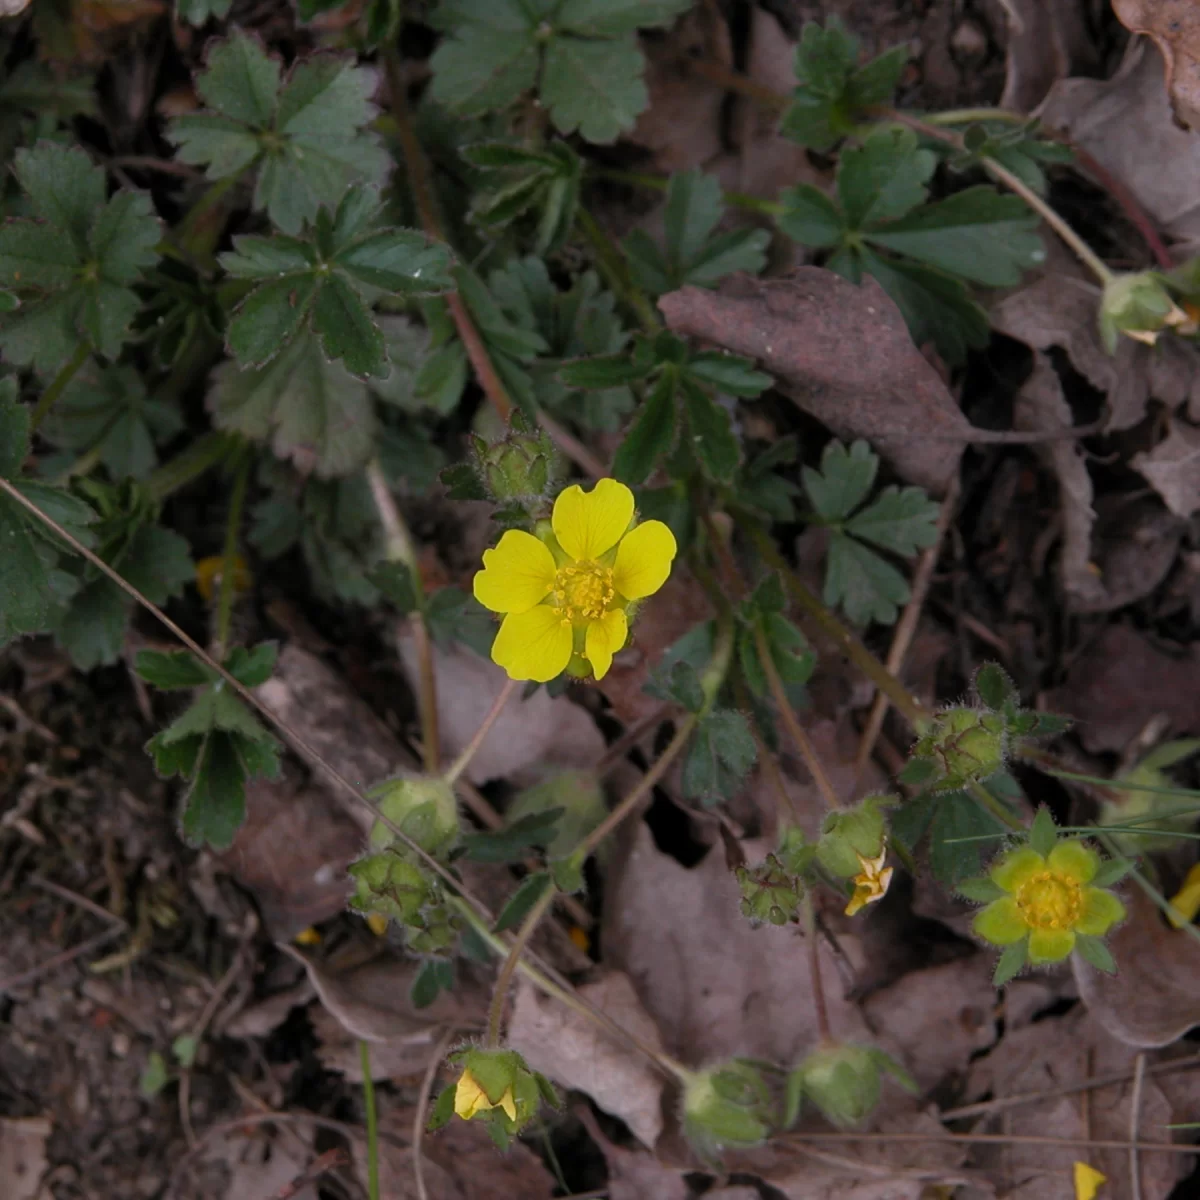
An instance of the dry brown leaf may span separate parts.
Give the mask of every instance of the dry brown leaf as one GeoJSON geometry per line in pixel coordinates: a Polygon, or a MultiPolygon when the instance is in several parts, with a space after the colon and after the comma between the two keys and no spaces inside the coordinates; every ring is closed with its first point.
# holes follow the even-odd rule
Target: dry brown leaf
{"type": "Polygon", "coordinates": [[[662,1162],[662,1157],[653,1155],[641,1150],[631,1150],[612,1142],[606,1134],[589,1105],[576,1105],[573,1111],[593,1141],[603,1153],[608,1171],[607,1187],[609,1200],[686,1200],[694,1194],[683,1177],[686,1168],[662,1162]]]}
{"type": "Polygon", "coordinates": [[[1123,751],[1153,717],[1161,713],[1169,720],[1163,736],[1200,735],[1200,650],[1193,645],[1170,655],[1127,625],[1112,625],[1073,662],[1063,686],[1047,694],[1048,709],[1068,714],[1075,720],[1075,730],[1090,753],[1123,751]]]}
{"type": "Polygon", "coordinates": [[[43,1189],[41,1181],[47,1167],[45,1146],[52,1130],[51,1122],[47,1118],[37,1117],[24,1119],[0,1119],[0,1195],[7,1200],[49,1200],[49,1189],[43,1189]]]}
{"type": "Polygon", "coordinates": [[[785,279],[764,281],[733,275],[717,292],[689,286],[661,298],[658,304],[670,328],[680,335],[694,337],[756,359],[776,376],[782,391],[841,438],[866,438],[906,481],[940,493],[955,474],[971,429],[937,372],[913,344],[902,315],[880,286],[869,277],[858,287],[827,270],[802,266],[785,279]]]}
{"type": "MultiPolygon", "coordinates": [[[[695,1065],[744,1054],[790,1065],[817,1042],[806,939],[794,926],[750,929],[739,909],[739,889],[717,848],[690,870],[657,849],[648,827],[640,822],[630,833],[607,883],[602,941],[607,962],[630,975],[647,1011],[655,1018],[668,1051],[695,1065]]],[[[835,1036],[861,1039],[867,1033],[857,1008],[844,998],[834,954],[822,940],[820,949],[826,995],[835,1036]]],[[[856,938],[842,938],[843,949],[853,958],[856,954],[856,938]]],[[[746,844],[750,861],[763,856],[763,847],[746,844]]]]}
{"type": "Polygon", "coordinates": [[[321,788],[301,785],[296,770],[287,768],[279,781],[253,780],[246,788],[246,819],[228,850],[214,856],[217,867],[229,873],[254,896],[271,937],[288,942],[303,929],[329,919],[343,911],[349,890],[348,866],[363,852],[362,828],[321,788]]]}
{"type": "Polygon", "coordinates": [[[1178,127],[1173,120],[1165,84],[1162,57],[1149,43],[1134,41],[1114,78],[1106,82],[1083,78],[1063,80],[1053,88],[1039,115],[1049,128],[1062,131],[1129,187],[1160,230],[1180,240],[1200,239],[1200,135],[1178,127]]]}
{"type": "MultiPolygon", "coordinates": [[[[1053,470],[1058,482],[1063,537],[1059,563],[1061,583],[1069,606],[1077,612],[1105,611],[1109,607],[1107,592],[1092,559],[1091,536],[1095,518],[1092,483],[1081,447],[1073,440],[1057,439],[1036,446],[1037,453],[1053,470]]],[[[1036,357],[1033,371],[1017,396],[1014,412],[1014,424],[1017,429],[1051,432],[1071,427],[1072,418],[1058,375],[1047,357],[1039,353],[1036,357]]]]}
{"type": "Polygon", "coordinates": [[[1125,888],[1129,919],[1107,938],[1119,969],[1112,977],[1099,972],[1075,956],[1071,959],[1080,994],[1095,1018],[1113,1036],[1134,1047],[1161,1047],[1169,1044],[1200,1023],[1200,944],[1185,930],[1171,928],[1153,901],[1137,887],[1125,888]]]}
{"type": "Polygon", "coordinates": [[[1193,0],[1113,0],[1113,10],[1118,19],[1133,33],[1147,35],[1153,40],[1163,57],[1165,78],[1175,116],[1180,124],[1195,129],[1200,121],[1200,9],[1193,0]]]}
{"type": "MultiPolygon", "coordinates": [[[[566,696],[552,697],[542,688],[526,699],[514,693],[464,773],[476,784],[503,777],[519,786],[537,781],[547,770],[593,767],[605,751],[605,740],[589,714],[566,696]]],[[[443,756],[452,760],[473,737],[506,681],[503,670],[465,648],[435,649],[439,727],[443,756]]],[[[417,678],[417,653],[411,633],[400,631],[396,640],[410,680],[417,678]]]]}
{"type": "Polygon", "coordinates": [[[1008,42],[1006,50],[1006,79],[999,107],[1018,112],[1030,112],[1042,102],[1053,85],[1071,73],[1073,67],[1082,72],[1095,64],[1096,55],[1088,35],[1083,6],[1071,0],[999,0],[1008,20],[1008,42]]]}
{"type": "Polygon", "coordinates": [[[1147,480],[1162,498],[1171,512],[1182,518],[1189,518],[1200,506],[1200,429],[1181,421],[1174,421],[1165,439],[1150,451],[1135,455],[1131,463],[1147,480]]]}
{"type": "MultiPolygon", "coordinates": [[[[1087,1010],[1079,1005],[1063,1016],[1048,1018],[1005,1035],[994,1050],[974,1065],[969,1082],[968,1099],[1001,1098],[1032,1092],[1047,1091],[1082,1082],[1087,1078],[1131,1069],[1137,1052],[1110,1037],[1087,1010]]],[[[1128,1140],[1131,1123],[1131,1085],[1127,1083],[1094,1090],[1085,1102],[1081,1094],[1060,1096],[1007,1109],[994,1120],[1003,1124],[982,1123],[981,1131],[1016,1135],[1128,1140]]],[[[1079,1147],[1018,1143],[999,1147],[978,1147],[974,1155],[992,1178],[1011,1188],[1002,1194],[1015,1200],[1074,1200],[1073,1162],[1081,1156],[1079,1147]]],[[[1193,1165],[1190,1158],[1156,1153],[1139,1155],[1142,1200],[1165,1200],[1178,1178],[1193,1165]]],[[[1173,1112],[1154,1076],[1145,1078],[1139,1111],[1139,1128],[1144,1140],[1166,1140],[1165,1124],[1192,1118],[1173,1112]]],[[[1129,1198],[1130,1162],[1127,1152],[1089,1147],[1086,1161],[1109,1177],[1112,1200],[1129,1198]]]]}
{"type": "MultiPolygon", "coordinates": [[[[652,1149],[664,1125],[661,1109],[665,1078],[642,1055],[597,1028],[593,1021],[540,994],[524,980],[519,986],[507,1031],[508,1044],[523,1055],[530,1066],[564,1088],[586,1092],[601,1110],[620,1118],[643,1144],[652,1149]]],[[[580,986],[577,993],[652,1048],[662,1049],[657,1027],[642,1006],[627,975],[614,971],[597,981],[580,986]]]]}
{"type": "Polygon", "coordinates": [[[1146,597],[1162,584],[1175,564],[1186,524],[1168,511],[1153,497],[1109,493],[1096,500],[1097,523],[1093,533],[1095,560],[1100,569],[1109,603],[1114,611],[1146,597]]]}

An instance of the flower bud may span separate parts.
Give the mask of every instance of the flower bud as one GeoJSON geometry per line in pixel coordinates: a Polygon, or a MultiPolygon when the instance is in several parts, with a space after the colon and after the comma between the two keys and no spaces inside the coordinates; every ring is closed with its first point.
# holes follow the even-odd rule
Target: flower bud
{"type": "Polygon", "coordinates": [[[931,760],[937,776],[935,786],[940,791],[957,790],[973,782],[981,782],[991,777],[1005,764],[1007,746],[1006,720],[1002,714],[965,706],[948,707],[938,713],[931,729],[915,744],[914,753],[919,757],[931,760]]]}
{"type": "Polygon", "coordinates": [[[490,1132],[499,1145],[505,1146],[510,1135],[515,1134],[536,1115],[542,1100],[558,1108],[558,1098],[548,1080],[528,1067],[521,1055],[511,1050],[470,1047],[449,1056],[451,1061],[461,1068],[456,1082],[439,1097],[429,1124],[430,1130],[439,1128],[455,1114],[464,1120],[481,1119],[488,1123],[490,1132]]]}
{"type": "Polygon", "coordinates": [[[772,854],[755,867],[739,866],[733,871],[742,894],[741,912],[754,925],[766,923],[781,925],[798,920],[800,902],[803,895],[803,885],[800,879],[785,870],[779,858],[772,854]]]}
{"type": "MultiPolygon", "coordinates": [[[[369,795],[378,800],[378,810],[431,855],[443,854],[456,842],[460,831],[458,808],[452,787],[442,779],[416,776],[384,782],[373,789],[369,795]]],[[[377,821],[370,833],[371,846],[378,848],[388,847],[398,839],[383,821],[377,821]]]]}
{"type": "Polygon", "coordinates": [[[522,422],[515,419],[509,433],[501,442],[489,444],[476,437],[475,448],[481,477],[491,497],[502,504],[527,504],[544,497],[555,475],[555,449],[548,435],[540,429],[527,429],[522,422]]]}
{"type": "Polygon", "coordinates": [[[1110,353],[1114,352],[1120,333],[1152,346],[1165,328],[1186,324],[1189,320],[1187,313],[1177,305],[1159,273],[1151,270],[1138,273],[1117,275],[1105,286],[1100,308],[1099,321],[1102,338],[1110,353]]]}
{"type": "Polygon", "coordinates": [[[393,853],[383,852],[364,857],[349,867],[349,873],[355,883],[355,891],[349,900],[350,908],[365,914],[379,914],[408,926],[420,920],[420,912],[429,895],[429,883],[421,869],[415,864],[393,853]]]}
{"type": "Polygon", "coordinates": [[[875,860],[882,852],[885,844],[886,828],[881,809],[892,803],[892,798],[887,796],[868,796],[853,807],[831,812],[825,819],[816,851],[818,860],[827,871],[841,878],[854,878],[862,869],[860,859],[875,860]]]}
{"type": "Polygon", "coordinates": [[[702,1152],[714,1153],[724,1146],[752,1146],[762,1143],[770,1132],[770,1095],[760,1073],[749,1063],[733,1060],[719,1067],[695,1073],[685,1086],[683,1094],[683,1121],[686,1134],[702,1152]]]}
{"type": "Polygon", "coordinates": [[[1114,841],[1129,854],[1150,853],[1170,849],[1178,843],[1177,833],[1191,831],[1196,821],[1195,795],[1179,786],[1164,770],[1200,751],[1200,739],[1179,739],[1156,747],[1136,765],[1116,778],[1114,784],[1113,799],[1102,800],[1099,825],[1143,825],[1147,832],[1113,834],[1114,841]]]}
{"type": "Polygon", "coordinates": [[[815,1049],[791,1074],[788,1079],[786,1124],[790,1126],[798,1116],[802,1100],[808,1097],[831,1123],[841,1127],[856,1127],[872,1112],[879,1100],[883,1071],[891,1072],[909,1091],[916,1091],[916,1085],[901,1066],[877,1048],[844,1043],[829,1043],[815,1049]]]}

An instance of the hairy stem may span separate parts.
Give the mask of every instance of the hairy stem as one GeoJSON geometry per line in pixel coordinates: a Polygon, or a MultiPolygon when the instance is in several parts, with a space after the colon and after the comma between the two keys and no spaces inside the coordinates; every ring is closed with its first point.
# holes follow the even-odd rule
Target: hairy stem
{"type": "Polygon", "coordinates": [[[363,1091],[365,1114],[367,1146],[368,1190],[369,1200],[380,1200],[378,1157],[378,1128],[376,1102],[370,1060],[369,1044],[364,1040],[359,1040],[361,1070],[363,1078],[363,1091]]]}
{"type": "Polygon", "coordinates": [[[466,769],[481,746],[518,686],[518,681],[508,678],[505,682],[476,732],[460,754],[444,773],[443,777],[446,783],[453,786],[466,769]]]}
{"type": "Polygon", "coordinates": [[[415,545],[388,485],[378,458],[373,458],[366,468],[368,484],[385,536],[385,557],[389,561],[402,563],[408,570],[417,604],[412,623],[418,661],[419,706],[422,731],[422,754],[425,770],[429,773],[437,772],[440,756],[436,682],[432,642],[424,615],[425,595],[415,545]]]}
{"type": "Polygon", "coordinates": [[[977,781],[971,781],[968,785],[968,790],[981,807],[998,821],[1011,830],[1021,831],[1025,828],[1022,822],[1011,813],[988,790],[983,784],[977,781]]]}
{"type": "Polygon", "coordinates": [[[79,342],[74,352],[42,394],[32,412],[30,420],[31,431],[36,431],[68,385],[93,352],[89,342],[79,342]]]}
{"type": "Polygon", "coordinates": [[[240,440],[234,435],[211,431],[200,436],[176,457],[158,467],[145,482],[146,489],[156,501],[161,502],[229,457],[240,444],[240,440]]]}
{"type": "Polygon", "coordinates": [[[634,281],[625,257],[590,213],[580,205],[575,222],[592,248],[598,270],[613,291],[636,316],[645,331],[652,334],[661,330],[661,321],[646,295],[634,281]]]}
{"type": "Polygon", "coordinates": [[[803,910],[808,946],[811,985],[819,1038],[823,1044],[833,1041],[823,981],[814,908],[811,893],[806,890],[803,901],[803,910]]]}
{"type": "Polygon", "coordinates": [[[214,643],[214,657],[223,660],[227,652],[237,578],[237,547],[252,460],[248,447],[243,449],[235,476],[228,515],[222,558],[221,577],[216,618],[216,633],[214,643]]]}
{"type": "Polygon", "coordinates": [[[496,980],[489,1008],[485,1043],[488,1048],[497,1048],[500,1044],[501,1027],[506,999],[516,968],[540,921],[554,900],[557,890],[552,881],[547,880],[545,889],[527,915],[511,944],[496,980]]]}

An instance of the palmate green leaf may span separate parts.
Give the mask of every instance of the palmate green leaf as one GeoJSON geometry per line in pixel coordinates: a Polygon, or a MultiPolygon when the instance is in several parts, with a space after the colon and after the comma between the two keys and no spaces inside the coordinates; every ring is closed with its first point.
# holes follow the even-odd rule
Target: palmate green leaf
{"type": "Polygon", "coordinates": [[[135,660],[135,670],[141,679],[159,690],[174,690],[196,688],[214,682],[216,677],[211,669],[204,664],[189,651],[163,651],[141,650],[135,660]]]}
{"type": "Polygon", "coordinates": [[[207,57],[207,69],[197,77],[196,87],[207,108],[175,119],[167,131],[181,161],[205,167],[209,179],[220,179],[257,165],[254,202],[283,232],[295,234],[325,206],[333,209],[351,184],[382,184],[390,163],[377,135],[367,130],[377,111],[369,99],[376,85],[371,74],[347,59],[322,56],[297,64],[282,83],[280,64],[251,36],[237,30],[228,40],[216,44],[207,57]]]}
{"type": "Polygon", "coordinates": [[[493,930],[498,933],[518,927],[532,908],[540,899],[547,889],[553,887],[553,881],[549,872],[534,872],[526,877],[506,903],[498,916],[493,930]]]}
{"type": "Polygon", "coordinates": [[[862,625],[872,621],[890,625],[897,619],[899,606],[907,602],[910,592],[907,582],[898,570],[875,552],[853,538],[834,532],[830,538],[823,595],[826,605],[841,607],[853,624],[862,625]]]}
{"type": "Polygon", "coordinates": [[[740,463],[740,444],[734,432],[730,412],[714,400],[709,393],[685,374],[680,378],[680,388],[689,436],[688,446],[706,475],[715,481],[722,483],[731,481],[740,463]]]}
{"type": "Polygon", "coordinates": [[[769,235],[765,230],[745,229],[722,234],[713,234],[725,211],[719,181],[714,177],[697,170],[674,174],[669,182],[664,213],[665,233],[665,251],[643,231],[635,231],[625,239],[624,245],[635,283],[656,296],[686,285],[711,286],[729,273],[740,270],[757,274],[765,265],[769,235]]]}
{"type": "Polygon", "coordinates": [[[731,798],[740,787],[757,758],[757,750],[746,719],[740,712],[730,709],[714,709],[697,726],[685,757],[681,777],[681,789],[686,797],[710,804],[731,798]]]}
{"type": "Polygon", "coordinates": [[[828,195],[810,184],[804,184],[784,191],[779,196],[784,211],[776,218],[778,226],[790,237],[803,245],[818,249],[827,249],[842,245],[846,232],[846,221],[840,208],[828,195]]]}
{"type": "Polygon", "coordinates": [[[20,472],[31,446],[31,418],[29,409],[19,403],[17,379],[11,376],[0,378],[0,478],[14,479],[20,472]]]}
{"type": "Polygon", "coordinates": [[[772,385],[771,376],[756,370],[752,361],[729,353],[712,351],[692,354],[687,363],[687,373],[726,394],[744,398],[755,398],[772,385]]]}
{"type": "Polygon", "coordinates": [[[448,34],[430,60],[434,74],[431,97],[461,115],[470,117],[505,109],[536,87],[555,127],[563,134],[578,132],[588,141],[608,143],[631,126],[648,101],[641,75],[645,64],[635,36],[637,29],[668,24],[688,6],[689,0],[654,0],[650,3],[634,3],[630,0],[443,0],[434,13],[434,23],[448,34]]]}
{"type": "Polygon", "coordinates": [[[16,152],[16,172],[36,220],[13,219],[0,226],[0,285],[11,289],[24,301],[20,309],[0,317],[0,347],[12,362],[49,372],[61,365],[81,341],[90,342],[104,357],[117,357],[140,302],[130,286],[155,260],[160,228],[148,195],[122,190],[106,200],[104,174],[81,150],[43,141],[34,147],[16,152]]]}
{"type": "Polygon", "coordinates": [[[848,449],[838,441],[830,442],[823,451],[820,471],[806,467],[802,469],[803,486],[817,514],[825,521],[839,522],[848,517],[865,499],[874,483],[879,461],[867,442],[861,439],[855,441],[848,449]]]}
{"type": "Polygon", "coordinates": [[[843,527],[847,533],[900,555],[908,556],[935,543],[938,506],[918,488],[889,486],[873,502],[846,521],[843,527]]]}
{"type": "Polygon", "coordinates": [[[1022,271],[1042,264],[1046,253],[1037,229],[1037,219],[1018,197],[1000,195],[995,189],[982,184],[920,208],[899,219],[866,227],[863,236],[872,244],[886,248],[971,281],[991,286],[1013,286],[1021,281],[1022,271]]]}
{"type": "Polygon", "coordinates": [[[232,6],[232,0],[176,0],[176,12],[179,19],[193,26],[199,27],[211,19],[222,20],[227,17],[232,6]]]}
{"type": "Polygon", "coordinates": [[[532,847],[545,847],[554,839],[557,822],[565,810],[561,807],[554,807],[520,817],[496,832],[464,835],[462,839],[466,857],[472,861],[492,863],[511,863],[521,861],[532,847]]]}
{"type": "Polygon", "coordinates": [[[55,597],[48,566],[21,510],[6,496],[0,499],[0,647],[16,636],[40,632],[44,629],[55,597]]]}
{"type": "Polygon", "coordinates": [[[981,874],[981,861],[985,854],[990,858],[1003,844],[1001,839],[973,841],[960,839],[978,838],[1005,833],[1006,829],[996,818],[982,808],[972,796],[963,791],[938,794],[933,805],[933,817],[930,832],[930,861],[935,877],[945,887],[956,887],[961,881],[981,874]]]}
{"type": "Polygon", "coordinates": [[[915,133],[907,129],[884,128],[869,135],[860,146],[845,149],[840,157],[837,181],[838,192],[847,227],[852,230],[862,230],[902,217],[923,203],[928,195],[926,186],[937,165],[937,157],[932,151],[920,149],[915,133]]]}
{"type": "Polygon", "coordinates": [[[676,441],[678,428],[675,396],[678,382],[677,373],[669,370],[662,373],[649,392],[614,457],[613,466],[614,477],[627,484],[636,486],[646,480],[659,460],[670,452],[676,441]]]}

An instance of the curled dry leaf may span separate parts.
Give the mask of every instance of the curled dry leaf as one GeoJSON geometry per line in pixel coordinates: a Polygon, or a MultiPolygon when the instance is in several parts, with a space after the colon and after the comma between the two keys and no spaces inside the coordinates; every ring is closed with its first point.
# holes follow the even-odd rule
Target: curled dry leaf
{"type": "MultiPolygon", "coordinates": [[[[739,909],[740,892],[717,848],[691,870],[658,850],[648,827],[640,822],[629,834],[607,883],[602,941],[608,963],[629,974],[647,1011],[655,1018],[668,1051],[695,1065],[744,1054],[790,1065],[815,1044],[817,1037],[806,939],[795,926],[748,929],[739,909]]],[[[826,997],[835,1036],[853,1039],[867,1035],[859,1012],[843,995],[834,954],[823,940],[820,949],[826,997]]],[[[749,861],[763,858],[764,846],[746,843],[749,861]]],[[[841,938],[846,954],[857,957],[856,938],[841,938]]]]}
{"type": "Polygon", "coordinates": [[[937,372],[913,344],[902,315],[880,286],[869,277],[859,287],[822,268],[800,267],[788,278],[765,281],[734,275],[716,292],[689,286],[660,298],[659,305],[669,327],[678,334],[694,337],[757,360],[776,376],[782,391],[843,439],[866,438],[906,481],[941,493],[955,473],[972,429],[937,372]]]}
{"type": "MultiPolygon", "coordinates": [[[[967,1099],[999,1099],[1032,1092],[1052,1091],[1103,1075],[1132,1070],[1137,1052],[1110,1037],[1091,1013],[1078,1005],[1064,1016],[1047,1018],[1005,1035],[991,1053],[974,1064],[968,1086],[967,1099]]],[[[1080,1094],[1061,1095],[1007,1109],[980,1127],[982,1132],[1003,1132],[1019,1136],[1128,1140],[1131,1124],[1132,1083],[1128,1082],[1092,1090],[1086,1106],[1080,1094]]],[[[1011,1189],[1000,1193],[1015,1200],[1074,1200],[1073,1163],[1080,1156],[1078,1147],[1015,1142],[1001,1147],[978,1147],[973,1155],[993,1179],[1004,1180],[1011,1189]]],[[[1180,1176],[1192,1167],[1189,1157],[1155,1153],[1138,1156],[1142,1200],[1165,1200],[1180,1176]]],[[[1165,1124],[1193,1118],[1173,1111],[1153,1075],[1145,1077],[1137,1124],[1147,1140],[1166,1140],[1165,1124]]],[[[1126,1190],[1130,1179],[1130,1159],[1127,1151],[1089,1148],[1088,1162],[1126,1190]]],[[[1113,1189],[1113,1197],[1130,1195],[1130,1191],[1113,1189]]]]}
{"type": "MultiPolygon", "coordinates": [[[[665,1078],[641,1054],[602,1031],[591,1021],[553,999],[545,998],[523,980],[519,986],[507,1033],[508,1044],[523,1055],[530,1066],[563,1087],[582,1091],[593,1099],[600,1109],[622,1119],[642,1144],[652,1149],[663,1127],[661,1104],[665,1078]]],[[[598,981],[578,987],[579,995],[654,1049],[662,1049],[658,1031],[652,1018],[645,1012],[628,977],[620,972],[611,972],[598,981]]]]}
{"type": "MultiPolygon", "coordinates": [[[[548,769],[591,768],[604,753],[605,740],[590,716],[567,696],[552,697],[542,688],[525,700],[517,690],[501,713],[464,774],[476,784],[502,777],[520,786],[537,781],[548,769]]],[[[506,681],[501,668],[464,648],[434,649],[441,748],[445,759],[452,759],[470,742],[506,681]]],[[[412,634],[402,630],[396,638],[409,679],[417,679],[417,654],[412,634]]]]}
{"type": "Polygon", "coordinates": [[[1171,928],[1155,904],[1139,889],[1129,886],[1125,898],[1130,918],[1107,939],[1119,968],[1113,976],[1100,973],[1074,956],[1072,963],[1080,994],[1095,1018],[1112,1035],[1128,1045],[1140,1047],[1166,1047],[1200,1022],[1200,993],[1196,987],[1200,974],[1200,943],[1185,930],[1171,928]]]}
{"type": "Polygon", "coordinates": [[[1039,115],[1048,128],[1061,131],[1128,186],[1161,232],[1189,242],[1200,238],[1200,135],[1175,125],[1165,85],[1162,57],[1146,42],[1133,42],[1116,75],[1107,82],[1080,78],[1064,80],[1054,86],[1039,115]]]}
{"type": "Polygon", "coordinates": [[[1166,438],[1151,451],[1133,456],[1132,464],[1147,480],[1162,498],[1171,512],[1182,518],[1188,518],[1200,508],[1200,429],[1183,421],[1174,421],[1166,438]]]}
{"type": "Polygon", "coordinates": [[[1128,626],[1112,625],[1074,661],[1063,686],[1047,694],[1047,709],[1072,714],[1076,732],[1090,753],[1122,752],[1152,718],[1162,713],[1168,720],[1162,736],[1200,735],[1200,649],[1193,645],[1171,654],[1128,626]]]}
{"type": "Polygon", "coordinates": [[[1193,0],[1113,0],[1114,14],[1132,33],[1148,35],[1162,54],[1166,84],[1175,116],[1179,124],[1195,130],[1200,123],[1200,10],[1193,0]]]}

